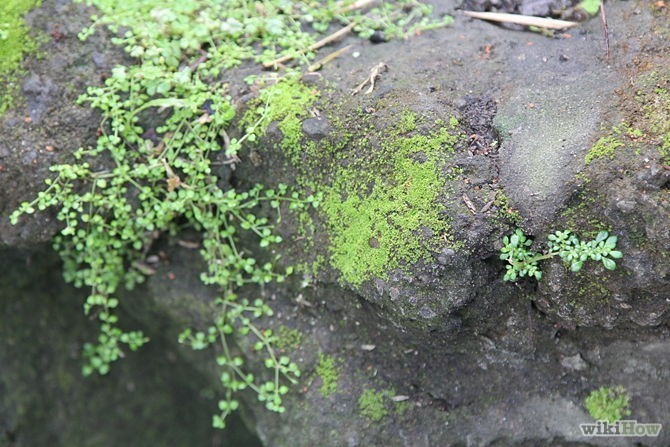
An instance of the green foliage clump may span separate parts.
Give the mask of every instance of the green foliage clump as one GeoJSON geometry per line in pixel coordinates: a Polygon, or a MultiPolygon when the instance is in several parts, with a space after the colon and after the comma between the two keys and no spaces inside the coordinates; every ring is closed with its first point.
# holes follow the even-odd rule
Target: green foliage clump
{"type": "MultiPolygon", "coordinates": [[[[115,314],[122,288],[131,289],[153,271],[143,261],[157,238],[191,228],[201,232],[201,255],[208,268],[200,275],[203,283],[219,290],[213,322],[204,330],[186,329],[179,340],[197,350],[218,345],[217,363],[222,370],[220,380],[225,393],[212,424],[223,428],[226,416],[240,405],[233,395],[250,388],[271,411],[283,412],[282,397],[288,390],[281,377],[294,384],[300,374],[297,364],[276,352],[277,336],[259,326],[262,318],[272,316],[272,310],[261,301],[237,296],[240,286],[284,280],[294,269],[279,271],[273,262],[262,263],[240,244],[240,234],[252,235],[261,249],[282,241],[273,231],[273,222],[259,211],[262,203],[277,211],[283,203],[296,210],[318,205],[318,196],[302,197],[281,184],[272,189],[258,185],[243,191],[219,183],[212,160],[234,164],[244,142],[254,142],[272,120],[277,120],[288,145],[296,141],[302,119],[317,94],[298,82],[294,71],[270,84],[257,83],[258,97],[246,119],[240,117],[226,85],[230,70],[244,63],[273,65],[275,58],[292,57],[298,64],[310,61],[318,35],[308,30],[307,23],[324,32],[332,22],[346,24],[357,21],[360,33],[382,28],[411,33],[448,23],[447,17],[437,22],[425,18],[431,9],[411,0],[399,1],[400,9],[384,7],[362,12],[346,3],[287,2],[283,0],[244,1],[190,0],[168,3],[162,0],[84,0],[98,11],[91,26],[79,34],[83,40],[102,25],[119,35],[112,40],[136,60],[136,65],[115,67],[103,86],[90,88],[79,100],[100,111],[102,119],[96,146],[77,150],[72,162],[51,167],[55,175],[33,201],[23,203],[10,218],[16,224],[20,216],[55,207],[63,228],[53,244],[63,258],[65,280],[90,291],[83,310],[101,323],[97,343],[86,344],[84,374],[107,374],[110,364],[149,340],[141,331],[124,330],[115,314]],[[244,358],[232,348],[233,339],[248,342],[263,355],[268,377],[255,377],[244,370],[244,358]],[[153,128],[144,124],[151,115],[153,128]],[[414,22],[406,21],[411,10],[414,22]]],[[[5,17],[15,19],[36,1],[12,0],[0,14],[0,39],[12,42],[23,37],[23,28],[3,29],[5,17]]],[[[13,53],[4,69],[20,57],[13,53]]]]}
{"type": "Polygon", "coordinates": [[[322,396],[327,397],[334,393],[337,389],[340,373],[340,369],[335,358],[324,354],[319,354],[318,363],[316,369],[316,374],[321,378],[322,384],[319,390],[322,396]]]}
{"type": "Polygon", "coordinates": [[[576,272],[580,271],[584,262],[590,260],[602,262],[605,268],[613,271],[616,267],[615,259],[623,258],[622,252],[616,250],[617,236],[611,235],[606,231],[602,231],[592,240],[587,242],[579,240],[577,236],[568,230],[556,232],[548,236],[548,249],[546,253],[539,254],[530,250],[533,241],[526,236],[521,229],[516,229],[512,235],[503,237],[503,246],[501,250],[500,259],[508,261],[504,281],[513,281],[521,277],[533,277],[539,281],[542,277],[542,273],[538,265],[538,261],[558,256],[570,267],[571,271],[576,272]]]}
{"type": "Polygon", "coordinates": [[[38,46],[37,40],[31,38],[23,17],[30,10],[40,5],[41,0],[3,0],[0,10],[0,116],[13,104],[13,97],[18,91],[19,83],[15,79],[20,73],[21,64],[24,56],[36,50],[38,46]]]}
{"type": "Polygon", "coordinates": [[[602,387],[591,392],[584,401],[584,405],[591,416],[597,421],[604,420],[612,423],[622,419],[623,417],[631,414],[629,406],[630,396],[622,385],[613,388],[609,387],[602,387]]]}
{"type": "MultiPolygon", "coordinates": [[[[353,166],[340,168],[333,175],[334,183],[324,194],[323,209],[327,217],[331,236],[331,263],[341,274],[343,279],[352,284],[357,285],[372,277],[384,277],[390,270],[416,262],[427,253],[425,239],[421,234],[422,230],[430,231],[436,238],[446,236],[450,230],[449,223],[440,212],[438,199],[444,191],[446,180],[443,174],[447,158],[453,151],[458,135],[451,128],[443,127],[426,135],[405,135],[397,130],[384,141],[380,152],[375,159],[382,166],[375,166],[374,171],[368,166],[353,166]],[[365,172],[383,173],[368,177],[365,172]]],[[[407,130],[411,120],[405,117],[400,120],[400,130],[407,130]]]]}

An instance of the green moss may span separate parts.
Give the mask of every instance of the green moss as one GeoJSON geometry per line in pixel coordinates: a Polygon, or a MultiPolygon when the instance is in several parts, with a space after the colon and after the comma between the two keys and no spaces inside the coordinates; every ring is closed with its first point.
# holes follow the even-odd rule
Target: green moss
{"type": "Polygon", "coordinates": [[[404,111],[401,115],[399,122],[397,124],[397,129],[399,133],[408,133],[414,131],[416,128],[416,114],[408,111],[404,111]]]}
{"type": "Polygon", "coordinates": [[[385,404],[385,400],[388,396],[388,391],[376,391],[372,389],[365,389],[359,398],[358,404],[361,415],[373,421],[377,422],[383,419],[388,414],[388,410],[385,404]]]}
{"type": "Polygon", "coordinates": [[[243,119],[243,124],[250,127],[261,120],[255,132],[261,135],[265,133],[270,123],[277,122],[279,130],[282,132],[283,138],[281,145],[290,161],[297,164],[300,160],[300,141],[302,137],[302,120],[306,117],[311,106],[318,97],[318,92],[302,83],[297,76],[286,76],[273,85],[263,89],[256,100],[252,104],[252,108],[243,119]]]}
{"type": "Polygon", "coordinates": [[[512,223],[516,226],[519,226],[523,219],[517,210],[513,208],[509,199],[503,190],[499,190],[496,194],[494,204],[498,210],[496,217],[501,220],[512,223]]]}
{"type": "Polygon", "coordinates": [[[41,4],[41,0],[4,0],[0,12],[0,116],[13,104],[13,99],[18,91],[18,83],[16,79],[21,73],[21,64],[25,55],[37,49],[37,42],[30,37],[28,28],[25,23],[24,14],[41,4]]]}
{"type": "Polygon", "coordinates": [[[564,227],[573,230],[579,230],[579,234],[586,239],[594,238],[600,231],[612,232],[612,227],[598,218],[596,209],[600,204],[605,203],[605,198],[593,191],[587,188],[580,192],[575,199],[574,203],[561,213],[561,219],[564,223],[564,227]]]}
{"type": "Polygon", "coordinates": [[[410,407],[410,403],[407,401],[401,401],[395,403],[395,410],[394,412],[396,416],[403,416],[405,413],[410,407]]]}
{"type": "Polygon", "coordinates": [[[636,99],[641,112],[635,115],[636,124],[643,129],[645,138],[657,144],[661,164],[670,165],[670,77],[664,67],[662,69],[649,71],[636,80],[636,99]]]}
{"type": "MultiPolygon", "coordinates": [[[[592,274],[582,269],[581,271],[575,274],[576,281],[575,285],[576,287],[571,304],[577,308],[582,309],[586,309],[589,316],[599,312],[599,309],[610,307],[610,300],[612,293],[605,285],[607,282],[607,272],[604,276],[599,276],[592,274]]],[[[580,316],[576,316],[578,321],[580,316]]],[[[578,325],[581,322],[577,321],[578,325]]]]}
{"type": "Polygon", "coordinates": [[[604,158],[613,159],[617,148],[624,146],[617,136],[610,135],[599,138],[587,154],[585,158],[585,162],[588,166],[593,160],[604,158]]]}
{"type": "MultiPolygon", "coordinates": [[[[390,270],[409,265],[428,256],[437,245],[452,244],[453,238],[442,198],[447,190],[447,181],[452,180],[454,167],[447,165],[459,136],[455,129],[459,122],[452,117],[447,125],[440,121],[433,123],[433,130],[422,130],[428,127],[414,112],[404,111],[394,123],[384,123],[379,127],[372,122],[371,114],[361,110],[345,113],[337,103],[328,107],[335,111],[328,118],[332,133],[321,140],[305,140],[301,131],[302,121],[316,98],[312,90],[295,80],[287,80],[267,89],[256,103],[257,110],[245,117],[245,124],[249,125],[265,114],[264,122],[278,121],[283,138],[279,146],[298,174],[296,180],[305,189],[322,193],[320,212],[325,221],[322,228],[329,237],[330,265],[339,271],[343,280],[356,286],[373,277],[385,277],[390,270]]],[[[310,236],[319,232],[307,218],[300,222],[306,253],[316,253],[310,236]]],[[[315,276],[315,265],[304,261],[302,271],[315,276]]]]}
{"type": "Polygon", "coordinates": [[[587,154],[585,158],[585,164],[589,164],[596,159],[607,159],[611,160],[615,158],[620,148],[625,147],[635,148],[636,155],[639,155],[639,140],[645,137],[645,133],[640,129],[627,122],[622,122],[617,125],[613,126],[605,135],[599,138],[587,154]]]}
{"type": "Polygon", "coordinates": [[[457,138],[444,127],[425,135],[402,135],[407,131],[414,128],[414,119],[405,114],[394,132],[382,142],[379,152],[371,154],[372,158],[337,169],[334,173],[332,185],[325,189],[323,208],[327,218],[330,235],[331,264],[341,273],[342,278],[355,286],[372,277],[385,277],[388,271],[402,266],[411,264],[428,255],[428,246],[440,238],[448,238],[450,227],[448,221],[440,212],[443,207],[437,202],[445,190],[445,177],[443,173],[447,155],[452,152],[457,138]]]}
{"type": "Polygon", "coordinates": [[[316,370],[316,374],[322,379],[322,384],[319,390],[322,396],[327,397],[334,393],[337,389],[340,373],[340,368],[337,364],[337,360],[333,357],[320,353],[316,370]]]}
{"type": "Polygon", "coordinates": [[[402,416],[410,407],[410,403],[406,401],[394,402],[390,399],[397,394],[394,389],[387,389],[379,391],[372,389],[365,389],[359,398],[358,403],[360,414],[373,421],[378,422],[388,415],[391,409],[396,416],[402,416]]]}
{"type": "Polygon", "coordinates": [[[284,325],[280,325],[276,332],[276,338],[275,345],[280,349],[294,349],[298,347],[302,341],[303,333],[296,329],[290,328],[284,325]]]}
{"type": "Polygon", "coordinates": [[[375,422],[379,422],[387,416],[392,413],[399,417],[404,415],[411,405],[408,401],[404,401],[396,402],[392,399],[396,394],[395,390],[391,388],[378,391],[374,389],[369,388],[364,390],[358,399],[358,409],[363,416],[375,422]]]}
{"type": "MultiPolygon", "coordinates": [[[[659,141],[658,151],[661,157],[661,161],[665,164],[670,165],[670,88],[659,88],[655,88],[651,96],[648,100],[651,104],[646,105],[644,109],[647,119],[649,120],[651,132],[656,136],[659,141]]],[[[670,80],[666,80],[666,84],[670,84],[670,80]]]]}
{"type": "Polygon", "coordinates": [[[585,407],[591,416],[596,420],[606,420],[609,422],[614,422],[622,419],[623,417],[631,414],[629,403],[630,398],[625,388],[621,386],[611,388],[605,386],[591,392],[584,402],[585,407]]]}

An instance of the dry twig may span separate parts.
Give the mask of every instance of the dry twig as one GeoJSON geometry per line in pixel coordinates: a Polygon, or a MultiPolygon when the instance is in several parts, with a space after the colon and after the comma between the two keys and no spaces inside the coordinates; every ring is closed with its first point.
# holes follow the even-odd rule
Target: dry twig
{"type": "Polygon", "coordinates": [[[388,68],[386,64],[381,62],[374,67],[370,70],[370,75],[352,91],[352,95],[356,95],[358,93],[364,88],[366,84],[370,84],[369,88],[365,92],[365,94],[370,94],[374,90],[375,84],[377,78],[382,72],[387,71],[388,68]]]}
{"type": "Polygon", "coordinates": [[[563,29],[572,27],[577,25],[578,23],[574,22],[548,18],[543,18],[539,17],[514,14],[487,12],[463,11],[465,15],[474,18],[498,22],[505,23],[510,23],[528,26],[533,26],[548,29],[563,29]]]}
{"type": "MultiPolygon", "coordinates": [[[[353,22],[334,33],[327,36],[315,43],[308,47],[307,51],[312,51],[320,48],[342,37],[351,31],[358,22],[353,22]]],[[[272,68],[289,61],[296,57],[293,55],[287,55],[274,60],[263,64],[264,68],[272,68]]]]}
{"type": "Polygon", "coordinates": [[[463,201],[466,206],[471,212],[473,215],[477,215],[477,210],[475,206],[466,194],[463,194],[462,197],[463,201]]]}
{"type": "Polygon", "coordinates": [[[311,72],[319,70],[326,64],[338,57],[349,50],[353,45],[348,45],[344,47],[333,52],[321,59],[312,64],[308,68],[308,72],[311,72]]]}
{"type": "Polygon", "coordinates": [[[601,0],[600,5],[600,10],[604,33],[605,46],[605,50],[606,60],[610,61],[609,60],[610,51],[609,40],[609,34],[607,21],[604,4],[604,1],[601,0]]]}

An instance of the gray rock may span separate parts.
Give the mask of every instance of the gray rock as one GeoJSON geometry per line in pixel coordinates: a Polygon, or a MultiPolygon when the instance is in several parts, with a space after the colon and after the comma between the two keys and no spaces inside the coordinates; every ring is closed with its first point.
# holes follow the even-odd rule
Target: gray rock
{"type": "Polygon", "coordinates": [[[566,368],[571,370],[578,371],[582,371],[588,368],[587,364],[578,352],[572,356],[566,356],[561,359],[561,365],[566,368]]]}

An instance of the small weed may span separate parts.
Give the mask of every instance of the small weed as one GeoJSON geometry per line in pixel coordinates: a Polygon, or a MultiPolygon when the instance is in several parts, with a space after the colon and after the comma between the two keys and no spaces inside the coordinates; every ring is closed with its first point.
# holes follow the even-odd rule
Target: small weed
{"type": "Polygon", "coordinates": [[[618,386],[613,388],[607,387],[602,387],[591,392],[584,402],[585,407],[591,416],[597,421],[604,420],[613,423],[631,414],[629,406],[630,397],[624,387],[618,386]]]}
{"type": "Polygon", "coordinates": [[[531,251],[530,246],[534,243],[520,229],[516,229],[512,235],[503,237],[503,246],[501,250],[500,259],[508,261],[504,281],[514,281],[518,278],[528,276],[538,280],[542,279],[542,273],[538,265],[539,261],[558,256],[570,267],[571,271],[576,272],[580,271],[584,262],[590,260],[602,262],[605,268],[613,271],[616,267],[615,259],[620,259],[624,255],[619,251],[615,250],[618,236],[611,235],[606,231],[599,232],[595,239],[587,242],[581,241],[572,233],[568,230],[556,232],[548,236],[548,250],[542,254],[531,251]]]}

